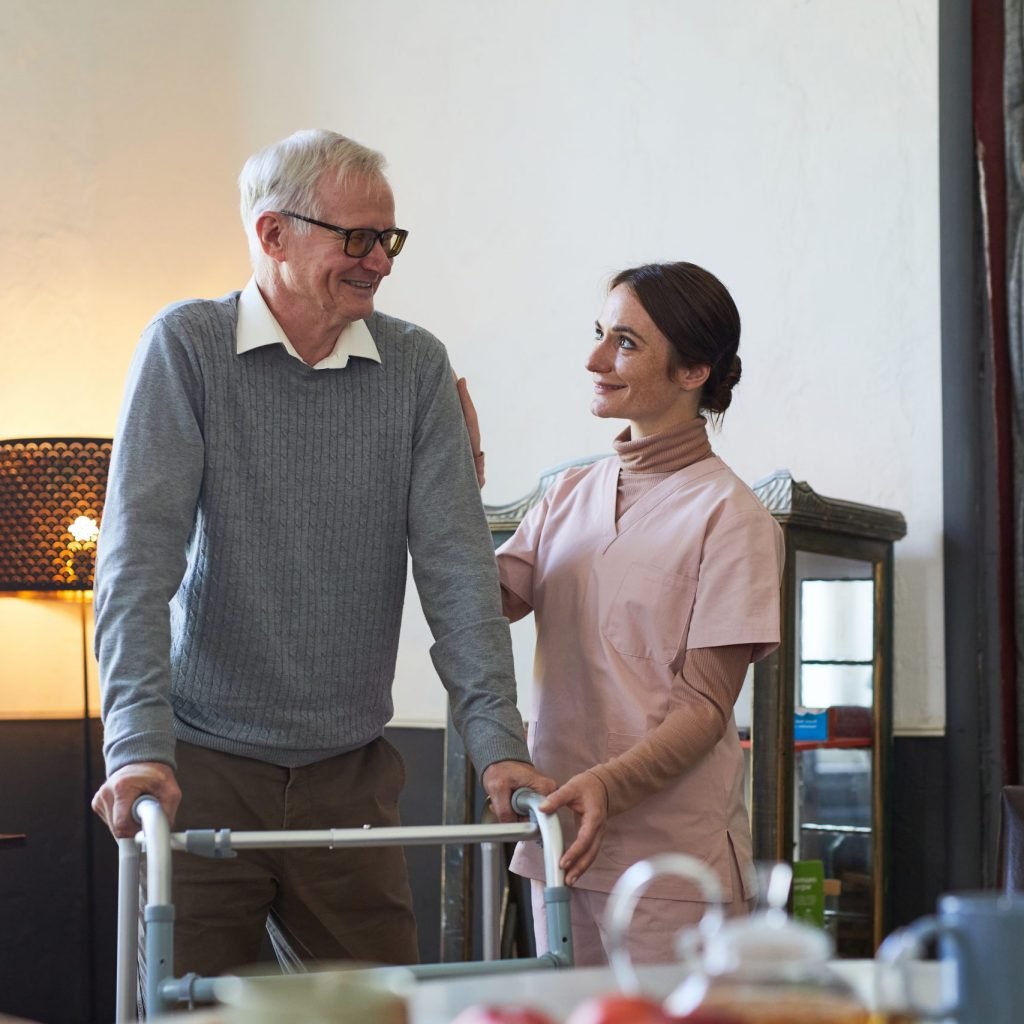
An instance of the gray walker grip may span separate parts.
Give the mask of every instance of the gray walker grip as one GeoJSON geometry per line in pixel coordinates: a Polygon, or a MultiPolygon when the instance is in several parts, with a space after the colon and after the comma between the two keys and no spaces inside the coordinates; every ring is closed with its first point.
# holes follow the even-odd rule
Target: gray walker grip
{"type": "Polygon", "coordinates": [[[131,812],[132,818],[138,823],[142,824],[142,813],[141,809],[143,804],[151,801],[159,806],[159,802],[156,797],[149,794],[143,794],[136,798],[132,805],[131,812]]]}
{"type": "Polygon", "coordinates": [[[227,859],[237,857],[238,853],[231,848],[231,829],[194,829],[185,831],[185,849],[189,852],[203,857],[215,859],[227,859]]]}

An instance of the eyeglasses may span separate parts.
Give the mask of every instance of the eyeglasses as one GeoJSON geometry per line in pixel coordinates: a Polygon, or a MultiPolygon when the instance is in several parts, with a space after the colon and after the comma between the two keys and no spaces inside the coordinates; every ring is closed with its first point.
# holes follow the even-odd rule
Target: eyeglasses
{"type": "Polygon", "coordinates": [[[379,231],[369,228],[361,228],[347,229],[287,210],[281,210],[279,214],[318,226],[335,233],[344,239],[344,251],[346,255],[358,259],[367,256],[379,240],[386,255],[390,258],[397,256],[402,249],[408,234],[407,230],[394,228],[379,231]]]}

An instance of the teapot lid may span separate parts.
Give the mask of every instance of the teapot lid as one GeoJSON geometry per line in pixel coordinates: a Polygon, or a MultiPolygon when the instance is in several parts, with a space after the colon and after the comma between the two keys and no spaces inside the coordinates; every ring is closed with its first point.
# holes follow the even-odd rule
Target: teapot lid
{"type": "MultiPolygon", "coordinates": [[[[729,919],[715,932],[703,936],[703,970],[711,976],[740,971],[759,975],[825,967],[834,950],[832,939],[826,932],[807,924],[789,919],[783,911],[773,909],[743,918],[729,919]]],[[[686,948],[692,941],[685,932],[680,941],[681,951],[685,958],[690,951],[686,948]]]]}

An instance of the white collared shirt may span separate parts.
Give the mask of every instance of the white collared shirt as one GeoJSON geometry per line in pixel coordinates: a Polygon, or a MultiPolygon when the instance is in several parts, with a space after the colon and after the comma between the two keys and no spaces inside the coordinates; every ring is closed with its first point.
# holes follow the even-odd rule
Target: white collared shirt
{"type": "MultiPolygon", "coordinates": [[[[251,278],[239,296],[236,335],[236,353],[240,354],[266,345],[281,344],[290,355],[304,362],[289,340],[268,306],[254,279],[251,278]]],[[[341,369],[346,367],[350,358],[354,356],[381,362],[379,352],[365,322],[361,320],[350,323],[342,330],[331,353],[314,365],[313,369],[341,369]]]]}

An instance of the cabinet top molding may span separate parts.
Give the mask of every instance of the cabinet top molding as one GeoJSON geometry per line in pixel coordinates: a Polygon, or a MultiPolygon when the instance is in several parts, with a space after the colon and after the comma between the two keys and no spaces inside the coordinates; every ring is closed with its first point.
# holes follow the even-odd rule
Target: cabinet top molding
{"type": "Polygon", "coordinates": [[[756,482],[753,486],[754,492],[772,515],[783,524],[864,537],[876,540],[896,541],[905,536],[907,528],[904,516],[896,511],[818,495],[805,481],[795,481],[788,470],[779,470],[771,475],[756,482]]]}

